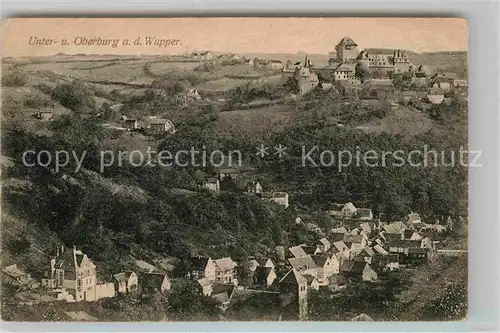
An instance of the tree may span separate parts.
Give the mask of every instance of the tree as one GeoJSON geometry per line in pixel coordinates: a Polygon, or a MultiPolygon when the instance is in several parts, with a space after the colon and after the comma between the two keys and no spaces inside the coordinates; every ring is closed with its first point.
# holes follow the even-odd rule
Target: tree
{"type": "Polygon", "coordinates": [[[244,286],[248,286],[252,285],[253,281],[253,276],[251,270],[251,264],[248,259],[248,257],[245,257],[240,263],[238,267],[237,268],[238,280],[239,284],[244,286]]]}
{"type": "Polygon", "coordinates": [[[205,296],[198,292],[196,282],[188,280],[175,285],[168,298],[167,314],[176,320],[189,321],[210,321],[218,319],[220,312],[217,301],[211,297],[205,296]]]}
{"type": "Polygon", "coordinates": [[[13,68],[2,75],[2,84],[3,86],[12,87],[20,87],[25,85],[27,81],[27,78],[24,72],[18,68],[13,68]]]}
{"type": "Polygon", "coordinates": [[[99,112],[101,115],[101,119],[108,121],[110,120],[114,120],[116,116],[116,113],[107,102],[104,102],[101,107],[100,106],[99,112]]]}
{"type": "Polygon", "coordinates": [[[372,75],[372,74],[369,68],[366,64],[362,63],[358,63],[355,68],[355,75],[360,78],[362,82],[364,82],[370,79],[372,75]]]}
{"type": "Polygon", "coordinates": [[[65,107],[76,112],[88,112],[94,110],[95,106],[95,102],[93,94],[81,81],[76,80],[69,84],[68,83],[58,84],[54,90],[52,97],[55,101],[56,100],[65,107]]]}

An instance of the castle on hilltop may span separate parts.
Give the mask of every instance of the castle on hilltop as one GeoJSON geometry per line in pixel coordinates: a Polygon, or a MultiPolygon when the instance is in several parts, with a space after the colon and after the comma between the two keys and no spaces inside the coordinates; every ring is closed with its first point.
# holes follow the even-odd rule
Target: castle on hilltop
{"type": "Polygon", "coordinates": [[[392,80],[399,75],[405,75],[411,77],[418,77],[422,70],[422,66],[418,67],[412,64],[405,50],[373,49],[360,49],[357,43],[349,37],[343,37],[335,47],[336,55],[328,60],[328,65],[321,67],[313,66],[306,55],[304,63],[298,62],[294,64],[288,64],[283,70],[284,75],[288,75],[292,73],[298,85],[298,94],[303,95],[314,89],[317,85],[324,87],[319,81],[332,83],[336,82],[341,85],[359,90],[363,82],[367,80],[368,78],[374,82],[381,82],[392,85],[392,80]],[[320,75],[323,80],[318,80],[320,75]]]}
{"type": "Polygon", "coordinates": [[[402,74],[406,72],[413,72],[417,69],[410,61],[406,52],[402,50],[391,50],[369,49],[360,50],[355,42],[349,37],[343,37],[340,42],[336,45],[335,49],[337,54],[336,58],[329,58],[328,67],[334,67],[335,80],[349,80],[355,73],[356,66],[361,66],[372,71],[377,71],[381,78],[385,77],[389,78],[396,74],[402,74]]]}

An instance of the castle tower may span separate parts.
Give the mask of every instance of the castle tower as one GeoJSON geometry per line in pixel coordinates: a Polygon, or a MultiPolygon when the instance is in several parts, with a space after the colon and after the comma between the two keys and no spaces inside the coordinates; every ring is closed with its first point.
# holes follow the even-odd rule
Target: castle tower
{"type": "Polygon", "coordinates": [[[357,59],[358,59],[358,62],[363,68],[368,69],[369,67],[369,61],[368,54],[364,49],[359,55],[357,59]]]}
{"type": "Polygon", "coordinates": [[[337,53],[337,58],[342,62],[346,62],[351,61],[356,59],[358,55],[357,44],[349,37],[343,37],[341,41],[337,44],[335,48],[337,53]]]}
{"type": "Polygon", "coordinates": [[[410,62],[407,56],[406,52],[405,52],[401,50],[395,50],[393,54],[394,72],[397,73],[401,73],[408,72],[410,67],[410,62]]]}

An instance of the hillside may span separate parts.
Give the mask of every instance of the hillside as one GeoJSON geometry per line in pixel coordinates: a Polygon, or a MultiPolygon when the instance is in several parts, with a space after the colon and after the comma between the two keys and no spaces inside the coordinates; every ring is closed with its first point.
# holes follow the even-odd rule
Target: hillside
{"type": "MultiPolygon", "coordinates": [[[[467,168],[460,165],[417,167],[408,163],[394,166],[395,158],[389,156],[387,165],[370,165],[362,162],[341,166],[340,152],[401,151],[405,156],[426,146],[449,155],[467,143],[467,103],[460,94],[449,94],[448,103],[421,108],[417,104],[401,104],[400,91],[375,98],[366,90],[360,98],[318,88],[300,98],[290,97],[288,82],[276,69],[249,67],[240,63],[232,64],[177,61],[161,56],[58,55],[51,57],[7,60],[3,62],[3,83],[9,83],[2,91],[2,266],[16,263],[37,278],[41,278],[58,246],[78,247],[97,265],[98,279],[109,280],[113,274],[135,268],[136,260],[142,260],[165,269],[173,280],[185,275],[191,256],[229,257],[238,262],[246,262],[250,256],[274,258],[276,246],[288,247],[299,244],[313,244],[337,223],[328,213],[332,203],[352,202],[359,207],[371,207],[374,218],[383,216],[386,221],[400,221],[412,211],[419,212],[426,223],[434,223],[436,218],[467,216],[467,168]],[[218,177],[223,161],[210,161],[205,165],[194,164],[191,149],[226,156],[236,151],[242,156],[236,179],[220,180],[220,193],[203,188],[208,177],[218,177]],[[124,116],[143,122],[164,117],[173,122],[176,131],[155,133],[146,127],[125,130],[124,116]],[[246,191],[250,181],[259,181],[266,192],[287,192],[291,204],[286,208],[246,191]],[[23,166],[22,155],[29,151],[70,152],[68,163],[56,167],[55,161],[37,160],[34,154],[27,159],[35,166],[23,166]],[[172,166],[151,165],[137,156],[150,150],[168,152],[177,159],[172,166]],[[190,88],[198,89],[203,98],[188,102],[185,93],[190,88]],[[40,119],[39,111],[51,110],[52,119],[40,119]],[[304,152],[316,148],[309,163],[305,163],[304,152]],[[103,152],[114,157],[112,163],[104,165],[103,152]],[[256,147],[268,147],[266,156],[258,156],[256,147]],[[278,156],[276,148],[286,146],[286,154],[278,156]],[[319,227],[321,233],[311,229],[308,224],[319,227]],[[299,215],[306,223],[294,223],[299,215]],[[330,163],[325,157],[340,158],[330,163]]],[[[84,311],[98,320],[180,320],[185,312],[201,320],[214,320],[220,315],[209,300],[188,293],[194,287],[181,285],[174,293],[178,309],[169,313],[164,298],[142,302],[131,296],[89,304],[37,306],[8,313],[11,320],[24,318],[62,320],[72,319],[65,311],[84,311]],[[192,297],[195,306],[187,309],[192,297]]],[[[401,318],[431,319],[433,315],[425,310],[439,306],[436,301],[447,287],[444,276],[451,276],[460,284],[464,285],[464,260],[454,262],[445,260],[431,263],[413,276],[406,290],[390,289],[392,280],[383,281],[382,286],[400,297],[396,302],[403,308],[401,318]],[[436,278],[436,287],[426,289],[424,281],[436,278]],[[412,302],[418,296],[422,302],[412,302]]],[[[463,71],[464,54],[411,54],[439,71],[463,71]]],[[[466,235],[454,239],[459,248],[466,248],[466,235]]],[[[326,55],[310,55],[315,63],[327,59],[326,55]]],[[[427,156],[419,156],[415,162],[427,162],[427,156]]]]}

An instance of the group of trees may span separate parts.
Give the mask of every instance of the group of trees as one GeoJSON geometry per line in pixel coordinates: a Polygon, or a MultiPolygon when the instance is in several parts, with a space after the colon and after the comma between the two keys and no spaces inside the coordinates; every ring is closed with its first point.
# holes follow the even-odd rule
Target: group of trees
{"type": "Polygon", "coordinates": [[[27,81],[27,75],[18,67],[13,67],[2,74],[2,86],[11,87],[20,87],[25,85],[27,81]]]}
{"type": "Polygon", "coordinates": [[[317,291],[311,290],[308,296],[308,319],[315,321],[346,321],[362,313],[364,313],[382,320],[396,320],[399,304],[396,296],[409,285],[410,272],[404,271],[395,271],[397,272],[384,273],[379,276],[379,280],[375,283],[359,281],[350,281],[346,291],[341,293],[332,292],[329,288],[322,288],[317,291]]]}
{"type": "Polygon", "coordinates": [[[83,82],[75,79],[72,83],[63,83],[57,85],[52,93],[52,99],[58,101],[62,106],[75,112],[84,113],[84,112],[88,113],[94,111],[96,103],[94,94],[90,88],[83,82]]]}

